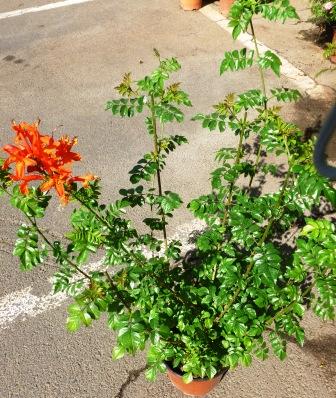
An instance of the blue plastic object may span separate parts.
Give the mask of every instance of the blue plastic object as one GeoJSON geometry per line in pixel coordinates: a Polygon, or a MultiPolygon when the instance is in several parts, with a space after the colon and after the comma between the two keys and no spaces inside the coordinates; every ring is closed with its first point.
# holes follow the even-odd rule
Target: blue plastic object
{"type": "Polygon", "coordinates": [[[332,109],[320,131],[314,152],[314,163],[319,173],[324,176],[332,180],[336,180],[336,167],[333,167],[327,164],[326,157],[326,148],[328,143],[336,131],[336,104],[332,109]]]}

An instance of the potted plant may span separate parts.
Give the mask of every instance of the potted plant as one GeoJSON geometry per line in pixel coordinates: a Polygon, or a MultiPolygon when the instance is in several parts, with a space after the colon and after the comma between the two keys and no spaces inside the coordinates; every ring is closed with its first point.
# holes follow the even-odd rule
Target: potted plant
{"type": "Polygon", "coordinates": [[[219,3],[219,8],[221,13],[226,16],[227,14],[228,16],[231,7],[235,0],[220,0],[219,3]]]}
{"type": "Polygon", "coordinates": [[[334,38],[332,43],[327,43],[327,45],[323,53],[324,58],[329,59],[332,63],[336,63],[336,32],[335,30],[334,38]]]}
{"type": "Polygon", "coordinates": [[[318,25],[325,28],[328,27],[334,27],[336,24],[336,4],[334,0],[329,1],[317,0],[310,0],[311,6],[311,11],[313,15],[313,21],[318,25]]]}
{"type": "Polygon", "coordinates": [[[180,0],[180,2],[182,9],[188,11],[199,10],[202,6],[202,0],[180,0]]]}
{"type": "Polygon", "coordinates": [[[329,58],[334,64],[336,61],[334,50],[330,53],[330,49],[334,47],[336,44],[336,3],[334,0],[330,1],[315,0],[311,0],[311,11],[314,16],[312,20],[315,23],[320,27],[325,30],[327,37],[333,47],[326,47],[326,53],[330,54],[329,58]]]}
{"type": "MultiPolygon", "coordinates": [[[[182,106],[191,106],[191,101],[179,84],[169,82],[170,76],[181,67],[175,58],[165,59],[155,50],[159,66],[152,73],[135,82],[128,73],[117,88],[121,97],[107,102],[107,109],[119,117],[129,118],[145,112],[145,124],[152,147],[129,172],[131,185],[120,190],[120,198],[109,204],[100,203],[99,181],[94,175],[73,176],[70,165],[81,157],[73,151],[76,139],[41,134],[39,124],[14,124],[15,143],[3,146],[8,157],[3,160],[0,176],[2,193],[10,198],[11,204],[22,212],[26,220],[19,230],[14,252],[19,258],[22,270],[33,269],[51,255],[58,266],[54,279],[54,290],[68,293],[74,299],[68,308],[67,329],[73,333],[82,326],[89,326],[103,314],[107,314],[107,325],[118,334],[112,357],[118,359],[146,348],[148,365],[146,376],[150,381],[168,368],[171,380],[187,394],[204,395],[222,378],[226,371],[239,365],[250,366],[254,357],[266,360],[271,349],[282,361],[286,356],[286,339],[290,336],[303,346],[305,337],[301,321],[308,306],[322,319],[334,319],[336,298],[336,239],[334,223],[316,210],[322,201],[334,207],[336,203],[336,191],[327,179],[317,174],[312,159],[314,140],[302,141],[303,134],[298,127],[285,121],[279,113],[278,103],[299,100],[299,91],[283,88],[267,89],[264,71],[269,68],[279,75],[281,62],[271,50],[261,54],[254,35],[255,51],[244,49],[225,52],[219,72],[241,71],[257,64],[261,78],[261,88],[237,94],[227,94],[210,114],[197,114],[194,119],[201,122],[205,129],[237,135],[237,148],[222,147],[215,155],[219,165],[211,174],[210,192],[189,202],[188,208],[207,225],[196,239],[194,251],[184,253],[180,242],[169,238],[169,221],[175,210],[182,205],[182,198],[166,186],[164,176],[167,155],[187,142],[185,136],[165,133],[170,123],[183,121],[182,106]],[[53,189],[64,204],[74,205],[65,241],[53,240],[41,222],[48,208],[53,189]],[[269,175],[279,176],[279,189],[265,194],[258,189],[260,181],[267,180],[269,175]],[[84,266],[91,253],[100,252],[104,260],[99,270],[89,271],[84,266]],[[126,214],[129,208],[144,210],[143,228],[137,229],[126,214]],[[270,161],[268,155],[286,160],[286,167],[282,168],[270,161]],[[248,154],[250,139],[255,139],[256,154],[248,154]],[[31,181],[37,182],[38,186],[32,187],[31,181]]],[[[239,0],[235,2],[230,12],[234,38],[250,27],[254,36],[252,15],[259,14],[268,19],[296,17],[295,10],[286,2],[280,0],[268,5],[239,0]]]]}

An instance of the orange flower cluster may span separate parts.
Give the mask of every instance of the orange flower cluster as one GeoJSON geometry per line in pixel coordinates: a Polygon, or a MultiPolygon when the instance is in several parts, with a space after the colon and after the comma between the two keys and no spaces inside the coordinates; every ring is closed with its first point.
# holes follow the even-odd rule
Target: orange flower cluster
{"type": "Polygon", "coordinates": [[[76,138],[71,139],[67,136],[63,136],[58,141],[49,135],[43,135],[38,131],[39,123],[30,124],[23,122],[19,124],[13,123],[12,128],[16,134],[15,141],[15,145],[8,144],[1,149],[10,155],[5,161],[3,165],[3,169],[8,169],[11,164],[15,162],[15,171],[9,176],[12,180],[20,182],[20,189],[23,194],[28,194],[28,183],[35,180],[42,180],[42,184],[39,187],[41,191],[48,191],[54,187],[60,198],[61,203],[66,204],[69,200],[71,185],[76,181],[81,182],[85,188],[88,186],[88,182],[97,178],[90,174],[83,176],[72,176],[71,163],[82,159],[78,153],[72,152],[72,148],[77,142],[76,138]]]}

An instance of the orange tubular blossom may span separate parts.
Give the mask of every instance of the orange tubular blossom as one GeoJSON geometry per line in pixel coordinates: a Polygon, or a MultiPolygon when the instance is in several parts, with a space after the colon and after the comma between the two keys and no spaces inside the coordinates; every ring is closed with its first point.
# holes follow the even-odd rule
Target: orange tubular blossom
{"type": "Polygon", "coordinates": [[[58,141],[49,135],[42,135],[38,129],[39,123],[30,124],[23,122],[19,124],[13,123],[12,127],[16,135],[14,142],[16,145],[8,144],[1,149],[9,155],[1,168],[8,170],[11,164],[15,164],[15,170],[9,177],[14,181],[20,182],[20,189],[23,194],[28,194],[28,183],[32,181],[41,180],[40,190],[44,192],[54,188],[63,204],[68,202],[72,186],[75,181],[81,182],[85,188],[89,182],[98,178],[90,174],[82,176],[72,176],[71,165],[74,161],[81,161],[81,156],[77,153],[72,151],[72,147],[77,144],[77,138],[72,139],[67,136],[63,136],[58,141]]]}

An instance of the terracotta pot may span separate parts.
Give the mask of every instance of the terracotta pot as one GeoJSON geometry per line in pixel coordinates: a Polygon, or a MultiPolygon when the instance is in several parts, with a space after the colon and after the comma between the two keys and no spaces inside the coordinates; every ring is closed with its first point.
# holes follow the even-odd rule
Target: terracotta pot
{"type": "Polygon", "coordinates": [[[228,369],[226,368],[220,372],[211,380],[206,378],[202,379],[200,378],[194,379],[191,383],[185,384],[182,378],[182,373],[175,369],[173,369],[169,363],[166,363],[168,377],[174,386],[186,395],[191,396],[204,396],[212,390],[222,379],[226,373],[228,369]]]}
{"type": "Polygon", "coordinates": [[[219,5],[220,11],[223,15],[227,16],[229,12],[231,7],[235,0],[220,0],[219,5]]]}
{"type": "MultiPolygon", "coordinates": [[[[332,43],[336,45],[336,26],[334,26],[333,29],[333,34],[332,43]]],[[[336,55],[334,55],[330,57],[330,61],[333,63],[336,63],[336,55]]]]}
{"type": "Polygon", "coordinates": [[[183,10],[189,11],[196,10],[200,9],[202,6],[202,0],[180,0],[181,8],[182,6],[183,10]]]}

